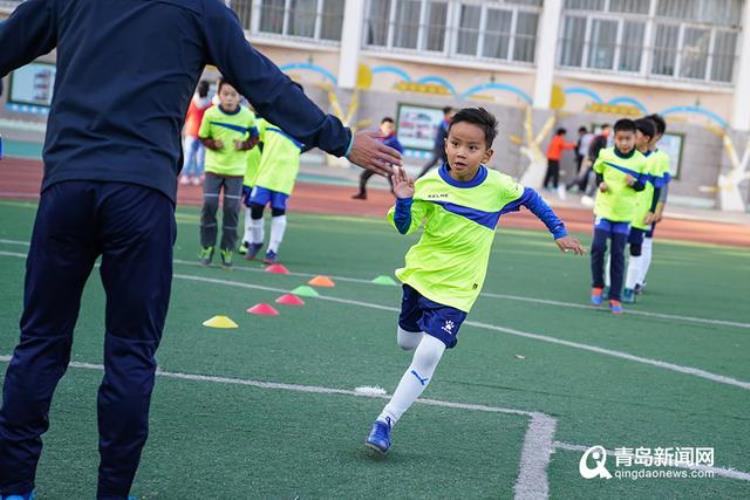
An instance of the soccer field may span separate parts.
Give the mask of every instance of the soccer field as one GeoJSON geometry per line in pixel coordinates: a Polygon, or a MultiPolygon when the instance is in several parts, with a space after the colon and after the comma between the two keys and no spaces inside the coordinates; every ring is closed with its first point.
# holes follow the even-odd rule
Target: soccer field
{"type": "MultiPolygon", "coordinates": [[[[392,275],[415,238],[400,236],[382,219],[291,214],[281,256],[291,275],[266,274],[261,265],[239,259],[233,271],[197,266],[198,210],[180,207],[172,302],[158,357],[161,371],[152,402],[150,435],[132,493],[141,498],[509,498],[519,496],[563,498],[750,498],[750,279],[749,249],[660,241],[657,237],[647,293],[620,318],[587,305],[590,259],[561,254],[545,231],[498,230],[484,291],[461,331],[458,347],[445,355],[421,403],[412,408],[394,429],[392,449],[386,458],[377,457],[362,444],[385,400],[356,394],[356,386],[381,386],[391,393],[411,358],[394,343],[400,288],[370,283],[378,275],[392,275]],[[710,472],[714,477],[647,479],[582,479],[578,468],[583,451],[592,445],[615,448],[713,447],[714,467],[700,471],[654,467],[649,470],[687,470],[689,476],[710,472]],[[279,317],[247,315],[247,307],[270,302],[316,275],[329,275],[337,286],[318,289],[321,297],[305,297],[305,307],[277,306],[279,317]],[[239,324],[238,330],[216,330],[201,326],[210,317],[224,314],[239,324]]],[[[104,295],[96,270],[87,286],[75,335],[73,362],[56,393],[37,483],[38,499],[94,497],[97,465],[96,389],[102,374],[104,295]]],[[[25,260],[36,204],[0,200],[0,357],[2,374],[18,336],[25,260]]],[[[623,470],[610,455],[608,470],[623,470]]],[[[590,234],[579,235],[588,245],[590,234]]]]}

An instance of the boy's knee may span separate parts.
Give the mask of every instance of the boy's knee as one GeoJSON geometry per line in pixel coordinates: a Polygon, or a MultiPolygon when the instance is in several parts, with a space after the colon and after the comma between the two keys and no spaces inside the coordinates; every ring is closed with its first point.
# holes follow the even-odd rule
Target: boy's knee
{"type": "Polygon", "coordinates": [[[273,208],[272,206],[272,217],[276,217],[285,215],[286,211],[285,209],[281,208],[273,208]]]}
{"type": "Polygon", "coordinates": [[[264,206],[259,204],[253,203],[250,206],[251,214],[251,218],[255,220],[262,219],[263,216],[264,206]]]}
{"type": "Polygon", "coordinates": [[[630,255],[634,257],[638,257],[642,255],[642,245],[640,244],[631,244],[630,247],[630,255]]]}
{"type": "Polygon", "coordinates": [[[397,343],[403,350],[410,351],[414,350],[419,344],[423,336],[423,332],[413,332],[405,330],[398,326],[397,329],[397,343]]]}

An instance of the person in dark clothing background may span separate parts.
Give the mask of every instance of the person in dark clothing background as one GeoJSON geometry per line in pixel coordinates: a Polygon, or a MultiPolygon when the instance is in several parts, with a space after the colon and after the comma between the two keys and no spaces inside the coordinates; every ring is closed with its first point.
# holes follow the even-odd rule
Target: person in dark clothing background
{"type": "Polygon", "coordinates": [[[609,137],[611,129],[609,124],[602,125],[600,133],[595,136],[591,141],[588,151],[588,156],[586,160],[587,166],[583,173],[579,172],[578,176],[571,182],[567,185],[567,189],[570,189],[574,186],[578,186],[578,191],[585,194],[585,196],[592,197],[598,187],[595,182],[591,183],[591,187],[587,188],[593,170],[593,166],[597,159],[600,151],[608,146],[609,137]]]}
{"type": "Polygon", "coordinates": [[[448,106],[443,108],[444,117],[438,128],[434,143],[432,154],[430,161],[423,167],[418,176],[419,179],[431,169],[437,165],[441,165],[446,161],[445,142],[450,124],[454,111],[452,107],[448,106]]]}
{"type": "Polygon", "coordinates": [[[400,154],[375,139],[376,132],[353,135],[337,118],[324,114],[275,65],[247,42],[236,15],[219,0],[136,2],[104,2],[97,0],[26,0],[0,26],[0,78],[57,47],[57,75],[44,148],[44,179],[28,257],[20,339],[6,371],[0,415],[0,495],[31,498],[52,396],[67,367],[83,288],[97,259],[101,255],[101,277],[107,297],[103,379],[98,394],[98,411],[100,459],[97,495],[99,499],[127,499],[148,433],[148,415],[156,368],[155,353],[160,342],[169,303],[172,275],[172,248],[177,233],[174,215],[177,178],[182,159],[180,133],[191,96],[205,65],[212,64],[251,102],[256,111],[301,141],[383,174],[392,173],[391,165],[400,165],[400,154]]]}

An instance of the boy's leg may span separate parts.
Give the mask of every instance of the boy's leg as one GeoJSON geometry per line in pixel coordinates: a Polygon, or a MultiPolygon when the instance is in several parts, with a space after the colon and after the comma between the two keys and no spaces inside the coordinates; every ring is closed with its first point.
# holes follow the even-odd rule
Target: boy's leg
{"type": "Polygon", "coordinates": [[[609,298],[616,301],[620,301],[623,284],[624,264],[624,257],[625,247],[627,243],[627,234],[620,232],[612,232],[611,257],[611,284],[609,298]]]}
{"type": "Polygon", "coordinates": [[[251,216],[250,199],[251,187],[243,185],[242,190],[242,205],[244,205],[244,231],[242,241],[244,243],[250,244],[252,241],[252,231],[251,216]]]}
{"type": "Polygon", "coordinates": [[[218,176],[208,174],[203,187],[204,197],[204,201],[201,213],[201,224],[200,231],[201,245],[203,248],[215,246],[217,238],[217,221],[216,216],[218,208],[220,191],[222,186],[222,178],[218,176]]]}
{"type": "Polygon", "coordinates": [[[102,261],[100,273],[107,297],[105,325],[106,329],[104,362],[105,370],[98,396],[98,414],[100,462],[98,488],[98,499],[127,498],[148,433],[148,415],[157,364],[155,354],[160,341],[170,298],[172,271],[172,248],[176,234],[173,203],[166,196],[149,188],[127,184],[105,183],[100,210],[102,261]]]}
{"type": "Polygon", "coordinates": [[[607,242],[610,232],[603,227],[595,227],[593,240],[591,248],[592,287],[597,288],[603,288],[605,284],[604,281],[604,260],[607,249],[607,242]]]}
{"type": "Polygon", "coordinates": [[[225,251],[235,251],[237,244],[239,215],[240,211],[242,196],[242,178],[224,178],[222,236],[221,249],[225,251]]]}
{"type": "Polygon", "coordinates": [[[552,175],[553,189],[557,189],[559,185],[559,180],[560,166],[559,161],[555,161],[552,170],[552,175]]]}
{"type": "Polygon", "coordinates": [[[192,150],[193,141],[196,139],[186,134],[183,138],[182,148],[184,157],[183,158],[183,163],[181,175],[185,180],[193,174],[195,157],[192,150]]]}
{"type": "Polygon", "coordinates": [[[377,420],[388,424],[392,428],[404,413],[422,393],[432,379],[435,370],[446,348],[452,348],[456,345],[459,329],[466,317],[465,312],[433,302],[421,296],[410,287],[404,286],[404,298],[399,325],[406,330],[412,330],[413,326],[409,320],[415,317],[413,305],[416,297],[417,308],[421,311],[421,317],[417,323],[419,330],[425,333],[415,350],[411,364],[402,377],[390,401],[377,420]]]}
{"type": "Polygon", "coordinates": [[[554,161],[552,160],[548,160],[548,164],[547,168],[543,182],[542,188],[547,189],[549,182],[552,177],[552,173],[554,161]]]}
{"type": "Polygon", "coordinates": [[[438,364],[446,348],[445,344],[440,340],[430,335],[424,335],[414,353],[411,364],[403,375],[391,399],[380,415],[377,420],[386,423],[392,428],[400,418],[420,396],[431,380],[438,364]]]}
{"type": "Polygon", "coordinates": [[[403,350],[412,351],[418,346],[424,335],[424,333],[419,325],[419,321],[422,317],[422,312],[419,306],[419,293],[411,287],[407,285],[403,285],[401,312],[400,311],[397,327],[397,343],[403,350]]]}
{"type": "Polygon", "coordinates": [[[94,187],[89,182],[65,182],[52,185],[42,193],[27,257],[23,312],[20,323],[20,340],[8,365],[4,380],[3,403],[0,412],[0,495],[24,494],[33,490],[36,468],[42,449],[41,435],[49,428],[48,414],[53,393],[69,362],[73,331],[78,316],[82,291],[96,259],[96,223],[94,215],[94,187]]]}
{"type": "Polygon", "coordinates": [[[625,284],[625,288],[629,290],[634,290],[637,284],[641,274],[642,260],[643,262],[642,250],[644,238],[644,231],[636,228],[632,228],[628,240],[630,244],[630,256],[628,260],[625,284]]]}
{"type": "Polygon", "coordinates": [[[374,174],[374,172],[369,170],[365,170],[360,174],[359,185],[359,191],[357,195],[359,197],[366,198],[367,192],[366,187],[369,180],[374,174]]]}
{"type": "Polygon", "coordinates": [[[263,205],[252,203],[250,209],[250,229],[251,239],[249,240],[251,244],[262,244],[264,240],[264,230],[263,217],[264,207],[263,205]]]}
{"type": "Polygon", "coordinates": [[[640,269],[638,284],[642,286],[646,284],[646,278],[652,258],[653,242],[653,225],[652,229],[646,233],[642,247],[642,252],[641,271],[640,269]]]}
{"type": "Polygon", "coordinates": [[[287,194],[276,192],[272,192],[271,203],[272,214],[271,225],[271,229],[269,243],[269,251],[276,253],[278,253],[278,248],[283,240],[287,224],[286,207],[288,196],[287,194]]]}

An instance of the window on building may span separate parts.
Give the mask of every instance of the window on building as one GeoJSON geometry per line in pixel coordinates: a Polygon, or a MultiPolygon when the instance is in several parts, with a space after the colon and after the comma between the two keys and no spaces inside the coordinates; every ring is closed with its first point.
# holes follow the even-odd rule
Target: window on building
{"type": "Polygon", "coordinates": [[[435,52],[447,55],[454,54],[479,59],[488,59],[523,62],[534,62],[539,16],[543,0],[499,0],[492,2],[481,2],[474,0],[369,0],[366,11],[364,44],[370,47],[383,47],[422,52],[435,52]]]}
{"type": "Polygon", "coordinates": [[[563,67],[591,69],[668,77],[684,80],[697,80],[727,83],[732,82],[736,55],[743,0],[565,0],[560,32],[558,63],[563,67]]]}
{"type": "MultiPolygon", "coordinates": [[[[345,0],[256,0],[256,13],[259,18],[255,29],[257,34],[265,34],[282,35],[307,39],[330,41],[340,41],[342,28],[345,0]]],[[[252,0],[233,0],[232,5],[247,28],[245,17],[246,4],[252,0]]]]}

